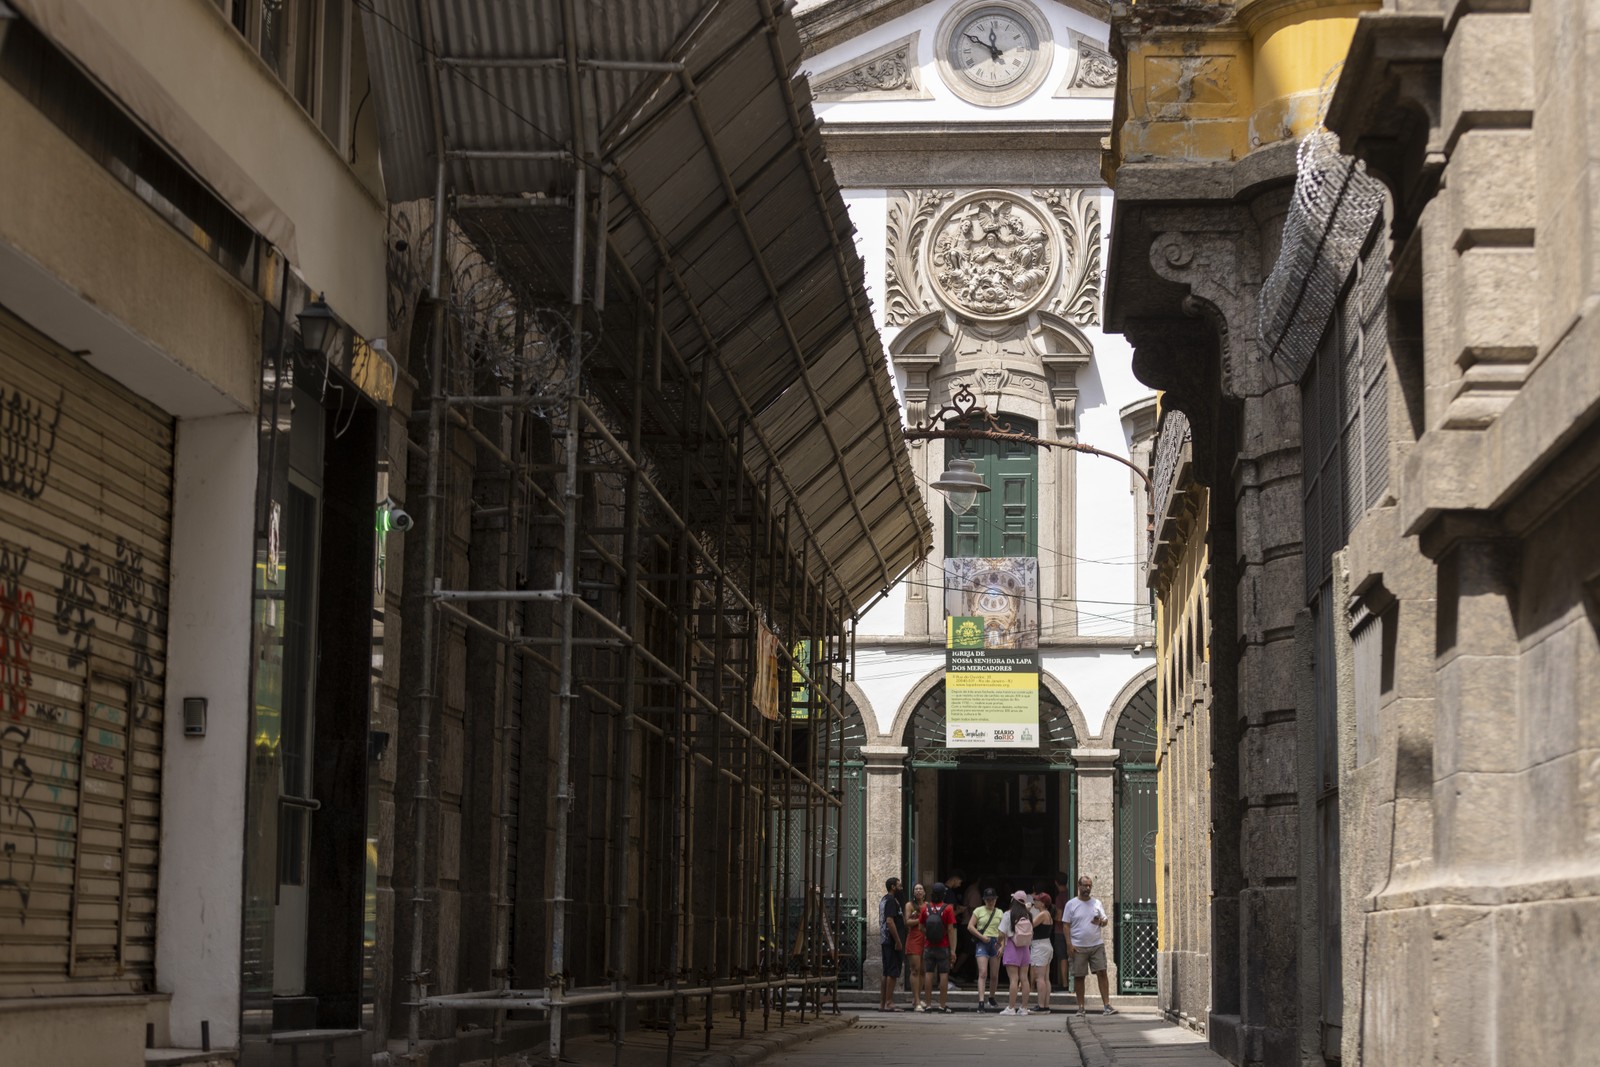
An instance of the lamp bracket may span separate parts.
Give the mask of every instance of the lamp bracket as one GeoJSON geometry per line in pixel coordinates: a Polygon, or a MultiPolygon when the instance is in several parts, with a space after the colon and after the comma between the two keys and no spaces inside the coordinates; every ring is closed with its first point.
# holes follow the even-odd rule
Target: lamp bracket
{"type": "Polygon", "coordinates": [[[987,431],[1012,436],[1017,436],[1009,423],[999,420],[983,406],[965,383],[958,383],[959,387],[949,401],[935,413],[912,428],[911,433],[920,434],[930,434],[936,431],[940,422],[944,423],[947,430],[971,432],[977,437],[987,431]]]}

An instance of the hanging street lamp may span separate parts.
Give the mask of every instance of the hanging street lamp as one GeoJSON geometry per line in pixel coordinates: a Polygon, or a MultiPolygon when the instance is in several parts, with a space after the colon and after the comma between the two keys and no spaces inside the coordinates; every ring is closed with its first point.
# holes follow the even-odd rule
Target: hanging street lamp
{"type": "MultiPolygon", "coordinates": [[[[1136,474],[1149,490],[1150,482],[1148,475],[1127,458],[1081,443],[1041,437],[1016,431],[984,408],[966,385],[962,384],[949,403],[918,425],[904,430],[904,437],[909,440],[992,440],[1051,448],[1061,448],[1111,459],[1126,466],[1136,474]]],[[[929,485],[945,493],[947,505],[956,516],[966,514],[975,505],[978,494],[991,490],[977,473],[973,460],[958,457],[951,460],[943,474],[929,485]]]]}

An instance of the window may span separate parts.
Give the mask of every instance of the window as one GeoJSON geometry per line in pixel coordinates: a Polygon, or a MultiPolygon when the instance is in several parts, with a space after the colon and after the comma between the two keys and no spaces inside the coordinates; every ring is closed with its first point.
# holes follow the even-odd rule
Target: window
{"type": "Polygon", "coordinates": [[[1302,379],[1302,433],[1306,596],[1310,599],[1329,578],[1332,554],[1346,543],[1350,532],[1367,509],[1379,503],[1388,485],[1386,285],[1386,245],[1378,224],[1330,321],[1317,352],[1302,379]]]}
{"type": "Polygon", "coordinates": [[[216,0],[228,20],[259,53],[267,65],[343,154],[346,140],[346,116],[348,109],[351,29],[351,0],[216,0]]]}
{"type": "MultiPolygon", "coordinates": [[[[990,486],[990,492],[978,494],[978,503],[965,515],[952,517],[947,526],[946,557],[1004,557],[1038,555],[1038,448],[1032,445],[988,440],[966,441],[949,440],[946,460],[959,457],[973,460],[978,475],[990,486]]],[[[1037,436],[1037,422],[1014,416],[1001,416],[1014,432],[1037,436]]]]}

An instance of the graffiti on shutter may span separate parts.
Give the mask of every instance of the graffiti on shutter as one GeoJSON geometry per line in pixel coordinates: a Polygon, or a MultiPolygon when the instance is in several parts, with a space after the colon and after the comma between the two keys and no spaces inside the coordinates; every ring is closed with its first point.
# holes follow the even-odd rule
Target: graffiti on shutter
{"type": "Polygon", "coordinates": [[[168,549],[170,538],[172,431],[170,418],[0,310],[0,947],[0,996],[22,988],[33,994],[148,991],[153,981],[168,549]]]}

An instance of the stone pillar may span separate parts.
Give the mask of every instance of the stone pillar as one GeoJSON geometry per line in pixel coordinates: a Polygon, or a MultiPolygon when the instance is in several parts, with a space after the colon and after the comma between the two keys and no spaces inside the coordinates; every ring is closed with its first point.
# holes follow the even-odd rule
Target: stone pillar
{"type": "MultiPolygon", "coordinates": [[[[1078,768],[1077,871],[1070,872],[1075,883],[1079,873],[1087,873],[1094,879],[1094,894],[1105,906],[1108,917],[1115,915],[1115,812],[1115,762],[1119,755],[1117,749],[1074,749],[1072,754],[1078,768]]],[[[1107,929],[1108,977],[1115,992],[1117,977],[1115,954],[1115,926],[1107,929]]]]}
{"type": "Polygon", "coordinates": [[[863,988],[876,991],[883,975],[881,954],[878,950],[881,932],[878,906],[884,891],[885,880],[893,874],[904,878],[908,896],[912,878],[905,870],[903,851],[903,795],[904,763],[909,750],[902,746],[883,746],[867,745],[862,748],[865,765],[865,834],[867,905],[867,931],[863,967],[863,988]]]}

